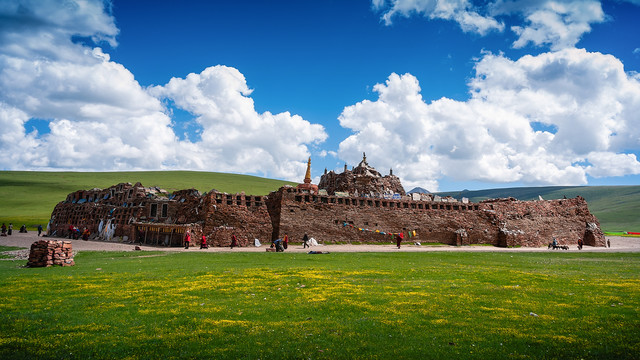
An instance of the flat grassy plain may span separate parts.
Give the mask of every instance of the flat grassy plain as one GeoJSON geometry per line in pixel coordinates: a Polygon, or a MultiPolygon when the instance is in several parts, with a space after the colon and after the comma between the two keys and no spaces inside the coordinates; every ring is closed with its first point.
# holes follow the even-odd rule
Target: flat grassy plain
{"type": "Polygon", "coordinates": [[[22,268],[26,261],[0,261],[0,359],[166,359],[189,358],[218,359],[388,359],[426,358],[441,359],[473,358],[492,359],[637,359],[640,352],[640,253],[480,253],[446,252],[418,253],[337,253],[318,255],[283,253],[241,253],[79,252],[74,267],[22,268]]]}

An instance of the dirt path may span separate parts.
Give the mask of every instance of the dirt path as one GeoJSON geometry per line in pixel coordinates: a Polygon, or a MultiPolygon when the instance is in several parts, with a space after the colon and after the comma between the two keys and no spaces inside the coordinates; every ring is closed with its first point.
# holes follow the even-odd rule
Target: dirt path
{"type": "MultiPolygon", "coordinates": [[[[304,249],[301,245],[290,245],[286,252],[305,253],[311,250],[316,251],[341,252],[421,252],[444,251],[487,252],[531,252],[550,251],[547,247],[535,248],[503,248],[491,246],[464,246],[460,247],[444,245],[434,246],[424,245],[418,246],[405,241],[399,250],[393,245],[322,245],[304,249]]],[[[622,237],[607,237],[611,242],[611,248],[585,246],[581,251],[598,252],[640,252],[640,238],[622,237]]],[[[97,241],[70,240],[74,251],[133,251],[135,246],[131,244],[97,241]]],[[[201,252],[264,252],[269,245],[264,243],[261,247],[243,247],[231,249],[227,247],[211,247],[207,249],[200,249],[194,246],[188,250],[177,247],[168,248],[164,247],[140,246],[143,251],[201,252]]],[[[63,240],[69,239],[53,237],[38,237],[36,232],[20,233],[15,233],[10,236],[0,237],[0,245],[22,247],[28,249],[32,243],[40,239],[63,240]]],[[[570,246],[569,252],[578,252],[577,246],[570,246]]],[[[564,252],[564,250],[554,250],[564,252]]]]}

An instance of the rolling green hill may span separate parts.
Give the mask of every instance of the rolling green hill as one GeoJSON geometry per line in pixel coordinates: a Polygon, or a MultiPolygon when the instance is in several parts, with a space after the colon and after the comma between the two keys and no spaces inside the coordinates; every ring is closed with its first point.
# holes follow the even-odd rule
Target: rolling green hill
{"type": "Polygon", "coordinates": [[[451,196],[458,199],[466,197],[475,202],[487,199],[513,197],[520,200],[534,200],[541,196],[546,200],[577,197],[582,196],[587,200],[590,211],[599,219],[603,231],[631,231],[640,232],[640,186],[585,186],[575,187],[554,186],[550,187],[536,187],[508,188],[472,191],[450,192],[437,193],[441,196],[451,196]]]}
{"type": "MultiPolygon", "coordinates": [[[[213,189],[230,193],[243,192],[253,195],[264,195],[286,184],[293,185],[295,183],[244,175],[207,172],[177,171],[133,172],[44,172],[0,171],[0,222],[13,223],[16,229],[23,223],[32,228],[40,224],[46,224],[55,205],[70,193],[79,190],[108,187],[123,182],[135,183],[140,182],[146,187],[156,186],[171,191],[193,188],[205,193],[213,189]]],[[[439,195],[459,198],[466,197],[475,202],[491,198],[513,197],[522,200],[535,200],[539,195],[546,199],[558,199],[566,196],[570,198],[580,195],[588,201],[589,208],[598,218],[604,231],[640,231],[640,186],[618,186],[564,187],[527,187],[439,193],[439,195]]]]}
{"type": "Polygon", "coordinates": [[[140,182],[147,187],[155,186],[171,191],[184,189],[195,188],[204,193],[213,189],[224,192],[234,193],[243,191],[248,194],[255,195],[264,195],[284,185],[293,183],[281,180],[276,180],[244,175],[208,172],[178,171],[131,172],[44,172],[0,171],[0,222],[13,223],[15,229],[24,224],[30,227],[37,227],[37,224],[46,224],[55,205],[66,198],[68,194],[75,191],[96,188],[106,188],[110,186],[125,182],[135,183],[140,182]]]}

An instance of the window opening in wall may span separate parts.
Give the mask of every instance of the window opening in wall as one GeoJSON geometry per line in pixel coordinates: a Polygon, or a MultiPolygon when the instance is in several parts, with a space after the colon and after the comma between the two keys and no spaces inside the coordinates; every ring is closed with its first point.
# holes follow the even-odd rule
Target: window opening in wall
{"type": "Polygon", "coordinates": [[[408,203],[403,203],[403,208],[408,208],[409,207],[408,203]]]}
{"type": "Polygon", "coordinates": [[[411,203],[411,207],[412,209],[416,209],[416,207],[417,207],[415,203],[411,203]]]}
{"type": "Polygon", "coordinates": [[[451,206],[450,205],[446,205],[446,209],[449,210],[451,210],[451,206]]]}
{"type": "Polygon", "coordinates": [[[418,204],[418,208],[421,209],[423,209],[423,204],[418,204]]]}
{"type": "Polygon", "coordinates": [[[359,204],[360,206],[364,206],[364,200],[359,200],[359,204]]]}
{"type": "Polygon", "coordinates": [[[444,205],[440,205],[439,208],[440,209],[444,210],[442,209],[444,209],[444,205]]]}
{"type": "Polygon", "coordinates": [[[367,205],[369,206],[373,206],[373,201],[371,200],[367,200],[367,205]]]}
{"type": "Polygon", "coordinates": [[[382,203],[382,207],[387,207],[387,202],[383,201],[382,203]]]}
{"type": "Polygon", "coordinates": [[[257,202],[261,202],[261,198],[262,197],[258,196],[256,197],[255,198],[256,203],[257,202]]]}
{"type": "Polygon", "coordinates": [[[302,202],[302,196],[298,195],[295,196],[295,201],[300,202],[302,202]]]}
{"type": "Polygon", "coordinates": [[[368,226],[369,224],[369,223],[365,221],[364,224],[364,225],[368,226]]]}
{"type": "Polygon", "coordinates": [[[338,204],[343,204],[343,199],[342,198],[338,198],[338,204]]]}
{"type": "Polygon", "coordinates": [[[162,204],[162,217],[165,218],[168,216],[168,204],[162,204]]]}
{"type": "Polygon", "coordinates": [[[453,208],[453,210],[459,210],[459,207],[456,205],[454,205],[453,208]]]}
{"type": "Polygon", "coordinates": [[[375,202],[375,206],[378,207],[380,207],[380,201],[376,200],[375,202]]]}
{"type": "Polygon", "coordinates": [[[151,204],[150,211],[150,217],[154,217],[153,218],[157,217],[157,214],[158,204],[151,204]]]}
{"type": "Polygon", "coordinates": [[[305,197],[305,202],[310,202],[310,198],[307,194],[305,197]]]}
{"type": "Polygon", "coordinates": [[[479,210],[479,206],[477,205],[475,205],[474,208],[474,210],[479,210]]]}
{"type": "Polygon", "coordinates": [[[334,198],[329,198],[329,202],[333,204],[334,203],[336,203],[336,199],[334,198]]]}
{"type": "Polygon", "coordinates": [[[321,202],[324,203],[328,203],[328,198],[324,197],[321,197],[321,202]]]}

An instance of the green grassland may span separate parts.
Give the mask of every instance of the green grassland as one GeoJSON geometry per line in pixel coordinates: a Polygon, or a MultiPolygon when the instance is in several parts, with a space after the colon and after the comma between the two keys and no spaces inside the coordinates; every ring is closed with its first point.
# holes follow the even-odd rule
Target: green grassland
{"type": "Polygon", "coordinates": [[[170,191],[195,188],[204,193],[214,189],[224,192],[234,193],[243,191],[248,194],[255,195],[264,195],[284,185],[293,183],[280,180],[276,180],[244,175],[222,173],[182,171],[134,172],[36,172],[0,171],[0,221],[14,224],[14,229],[23,224],[33,228],[40,224],[46,225],[56,204],[64,200],[69,193],[79,190],[84,190],[96,188],[106,188],[119,183],[128,182],[132,183],[141,182],[143,186],[150,187],[155,186],[170,191]]]}
{"type": "Polygon", "coordinates": [[[73,267],[24,268],[25,261],[0,261],[0,359],[167,359],[190,358],[215,359],[431,359],[637,359],[640,349],[640,254],[630,253],[336,253],[320,255],[281,253],[191,253],[134,252],[123,253],[80,252],[73,267]]]}
{"type": "Polygon", "coordinates": [[[492,198],[501,198],[512,197],[522,200],[534,200],[541,196],[546,200],[559,199],[564,197],[571,198],[582,196],[588,203],[590,211],[597,217],[601,224],[603,231],[627,231],[640,232],[640,186],[614,186],[564,187],[559,186],[555,187],[535,187],[511,188],[439,193],[443,196],[452,196],[459,199],[466,197],[475,202],[492,198]]]}

